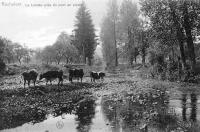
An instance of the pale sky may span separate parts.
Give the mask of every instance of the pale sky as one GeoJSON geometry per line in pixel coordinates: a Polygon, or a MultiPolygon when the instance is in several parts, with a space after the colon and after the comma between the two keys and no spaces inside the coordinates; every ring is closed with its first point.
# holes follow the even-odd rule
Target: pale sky
{"type": "MultiPolygon", "coordinates": [[[[31,3],[34,4],[46,4],[50,3],[51,4],[55,3],[66,4],[80,4],[83,0],[0,0],[0,36],[8,38],[14,42],[18,42],[21,44],[26,44],[28,47],[33,48],[42,47],[53,44],[60,32],[65,31],[70,34],[72,29],[74,28],[75,16],[79,6],[75,6],[53,7],[26,7],[26,5],[31,3]],[[17,5],[11,6],[13,5],[5,6],[2,2],[8,4],[13,3],[17,4],[22,3],[18,7],[17,5]]],[[[99,29],[102,19],[106,12],[107,4],[108,0],[84,0],[88,9],[90,10],[95,28],[99,29]]]]}

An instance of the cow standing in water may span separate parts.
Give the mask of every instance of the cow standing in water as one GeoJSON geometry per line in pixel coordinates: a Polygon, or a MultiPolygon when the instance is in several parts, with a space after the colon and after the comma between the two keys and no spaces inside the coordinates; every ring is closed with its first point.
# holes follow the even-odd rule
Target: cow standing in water
{"type": "Polygon", "coordinates": [[[103,82],[105,75],[105,73],[103,72],[97,72],[94,71],[90,72],[90,74],[91,82],[95,82],[96,79],[101,79],[103,82]]]}
{"type": "Polygon", "coordinates": [[[33,81],[34,85],[35,88],[36,79],[37,81],[38,72],[34,69],[31,70],[26,72],[21,73],[23,74],[22,75],[24,82],[24,89],[25,87],[26,82],[28,82],[28,86],[30,87],[30,82],[33,81]]]}
{"type": "Polygon", "coordinates": [[[81,83],[82,83],[82,79],[84,75],[83,69],[69,69],[69,80],[72,84],[73,80],[73,78],[77,78],[77,80],[78,82],[80,78],[81,79],[81,83]]]}
{"type": "Polygon", "coordinates": [[[39,80],[42,80],[44,77],[46,80],[46,86],[48,82],[50,82],[52,86],[52,82],[53,80],[58,78],[59,80],[58,81],[58,85],[61,85],[59,84],[63,85],[63,71],[62,70],[58,71],[48,71],[45,73],[41,74],[39,80]]]}

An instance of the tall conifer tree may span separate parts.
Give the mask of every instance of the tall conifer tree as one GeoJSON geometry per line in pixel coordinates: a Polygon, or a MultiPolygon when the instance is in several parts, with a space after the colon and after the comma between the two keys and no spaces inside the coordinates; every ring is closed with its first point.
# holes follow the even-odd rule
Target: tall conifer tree
{"type": "Polygon", "coordinates": [[[83,2],[78,11],[76,17],[74,33],[75,33],[75,37],[74,44],[77,48],[79,52],[79,54],[83,57],[83,61],[86,65],[86,58],[88,59],[89,65],[91,65],[91,61],[93,58],[94,52],[96,48],[96,41],[95,36],[96,38],[94,26],[92,20],[91,15],[84,2],[83,2]]]}

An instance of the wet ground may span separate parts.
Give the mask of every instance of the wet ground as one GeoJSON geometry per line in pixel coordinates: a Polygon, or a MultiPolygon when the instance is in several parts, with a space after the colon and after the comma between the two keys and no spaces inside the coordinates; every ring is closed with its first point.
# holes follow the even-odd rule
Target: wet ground
{"type": "Polygon", "coordinates": [[[181,132],[185,131],[192,132],[199,132],[200,116],[200,97],[197,87],[186,84],[175,84],[167,82],[156,82],[152,80],[142,80],[134,76],[130,76],[129,74],[120,74],[107,77],[104,82],[90,83],[86,79],[84,84],[79,83],[69,84],[68,83],[61,87],[55,86],[39,86],[35,88],[19,89],[15,91],[11,90],[5,90],[0,93],[1,97],[0,122],[0,131],[5,132],[67,132],[65,131],[74,132],[152,132],[181,132]]]}

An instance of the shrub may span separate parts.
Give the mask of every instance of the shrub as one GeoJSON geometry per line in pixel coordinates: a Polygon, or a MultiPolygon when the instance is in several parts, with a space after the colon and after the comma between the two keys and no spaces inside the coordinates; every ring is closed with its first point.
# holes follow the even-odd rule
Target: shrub
{"type": "Polygon", "coordinates": [[[6,64],[4,63],[2,59],[0,59],[0,74],[4,74],[6,68],[6,64]]]}

